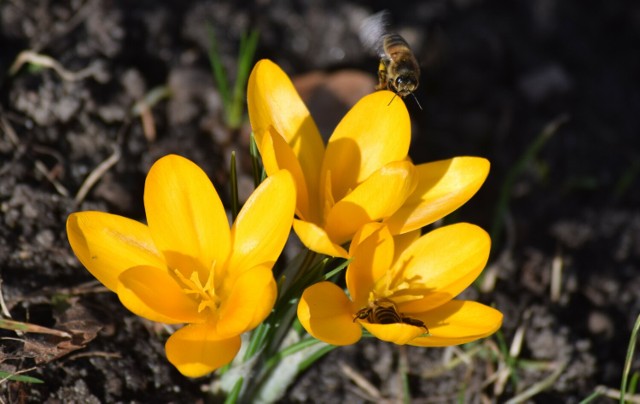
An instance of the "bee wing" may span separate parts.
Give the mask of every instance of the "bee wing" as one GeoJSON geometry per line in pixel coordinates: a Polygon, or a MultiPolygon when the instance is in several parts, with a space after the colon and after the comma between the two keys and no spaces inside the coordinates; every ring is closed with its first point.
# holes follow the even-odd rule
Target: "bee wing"
{"type": "Polygon", "coordinates": [[[383,43],[384,37],[387,33],[389,24],[389,13],[387,10],[383,10],[364,19],[360,27],[359,32],[360,41],[369,51],[376,54],[381,58],[389,58],[384,51],[383,43]]]}

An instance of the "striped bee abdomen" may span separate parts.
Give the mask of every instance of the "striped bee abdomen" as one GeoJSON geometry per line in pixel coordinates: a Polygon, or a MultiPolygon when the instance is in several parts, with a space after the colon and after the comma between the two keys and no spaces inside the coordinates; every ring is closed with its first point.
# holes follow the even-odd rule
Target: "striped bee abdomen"
{"type": "Polygon", "coordinates": [[[375,324],[391,324],[402,323],[423,328],[425,333],[429,333],[429,330],[422,320],[405,316],[397,310],[395,303],[389,299],[385,298],[380,298],[369,303],[369,306],[359,310],[355,315],[353,321],[359,320],[366,320],[370,323],[375,324]]]}
{"type": "Polygon", "coordinates": [[[372,323],[383,324],[387,324],[398,323],[402,322],[402,318],[398,312],[396,311],[394,307],[377,307],[373,309],[368,317],[368,321],[372,323]]]}

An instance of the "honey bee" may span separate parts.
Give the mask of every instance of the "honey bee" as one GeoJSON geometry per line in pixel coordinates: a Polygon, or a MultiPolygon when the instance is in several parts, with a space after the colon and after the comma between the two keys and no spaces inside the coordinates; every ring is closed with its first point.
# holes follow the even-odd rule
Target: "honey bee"
{"type": "Polygon", "coordinates": [[[387,27],[388,11],[382,11],[364,19],[360,29],[360,38],[363,44],[370,50],[375,51],[380,58],[378,70],[378,84],[374,89],[379,90],[388,89],[403,98],[411,94],[421,110],[422,108],[414,93],[419,84],[420,69],[418,62],[405,39],[395,33],[387,33],[387,27]]]}
{"type": "Polygon", "coordinates": [[[375,324],[387,324],[402,323],[423,328],[426,334],[430,333],[428,327],[420,320],[405,316],[397,310],[395,303],[389,299],[385,298],[377,298],[373,303],[369,303],[369,306],[359,310],[355,315],[353,321],[359,320],[366,320],[370,323],[375,324]]]}

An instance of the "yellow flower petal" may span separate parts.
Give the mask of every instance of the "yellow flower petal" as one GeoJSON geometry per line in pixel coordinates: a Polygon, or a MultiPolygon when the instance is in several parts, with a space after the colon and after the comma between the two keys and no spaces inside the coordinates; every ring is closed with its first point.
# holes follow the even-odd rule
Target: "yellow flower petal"
{"type": "Polygon", "coordinates": [[[293,224],[293,228],[295,232],[306,247],[315,252],[335,257],[349,258],[349,255],[346,250],[336,243],[333,243],[325,231],[320,227],[313,223],[300,220],[294,219],[293,224]]]}
{"type": "Polygon", "coordinates": [[[148,266],[137,266],[124,271],[120,276],[120,281],[117,293],[123,305],[129,310],[139,316],[153,321],[171,324],[201,322],[206,318],[198,314],[198,303],[193,299],[189,298],[173,277],[168,274],[167,269],[148,266]]]}
{"type": "Polygon", "coordinates": [[[414,170],[413,164],[407,161],[398,161],[387,164],[359,185],[343,199],[336,203],[328,214],[326,222],[325,229],[333,241],[340,244],[349,241],[355,233],[359,229],[366,223],[379,220],[391,215],[400,207],[413,191],[415,187],[414,170]]]}
{"type": "Polygon", "coordinates": [[[382,324],[372,324],[362,320],[359,320],[360,324],[374,336],[381,340],[394,343],[400,345],[404,345],[426,332],[423,328],[402,323],[382,324]]]}
{"type": "Polygon", "coordinates": [[[369,298],[369,294],[373,287],[377,279],[381,278],[386,271],[390,268],[394,254],[394,240],[387,227],[379,223],[369,223],[362,228],[355,236],[351,243],[349,253],[352,258],[345,275],[347,287],[352,300],[356,306],[366,306],[369,298]]]}
{"type": "Polygon", "coordinates": [[[385,222],[390,228],[393,234],[397,234],[421,228],[447,215],[457,209],[469,200],[479,189],[488,175],[490,165],[487,159],[475,157],[457,157],[452,159],[417,165],[418,186],[402,207],[385,222]]]}
{"type": "Polygon", "coordinates": [[[214,264],[224,262],[229,254],[230,244],[229,224],[224,208],[216,191],[205,173],[195,164],[189,160],[175,155],[169,155],[160,159],[151,167],[145,183],[144,202],[149,227],[157,248],[165,255],[169,267],[191,272],[194,268],[178,268],[183,261],[179,256],[188,256],[197,259],[200,265],[197,269],[201,279],[205,279],[214,264]]]}
{"type": "Polygon", "coordinates": [[[453,300],[437,308],[425,313],[416,313],[411,316],[423,321],[427,326],[431,335],[414,339],[409,345],[432,347],[456,345],[466,343],[489,336],[498,330],[502,324],[503,314],[497,310],[476,302],[453,300]]]}
{"type": "Polygon", "coordinates": [[[330,282],[321,282],[311,286],[304,291],[299,302],[297,310],[298,319],[308,333],[318,339],[333,345],[348,345],[356,343],[361,337],[361,328],[353,319],[353,305],[339,287],[330,282]]]}
{"type": "Polygon", "coordinates": [[[456,296],[476,279],[486,264],[490,250],[490,239],[488,234],[478,226],[466,223],[459,223],[436,229],[424,235],[405,250],[391,269],[385,281],[376,285],[381,296],[389,296],[395,292],[399,297],[394,299],[400,312],[407,313],[424,312],[439,306],[456,296]]]}
{"type": "Polygon", "coordinates": [[[323,177],[330,173],[333,183],[332,193],[336,200],[342,199],[347,193],[382,167],[391,162],[403,160],[407,157],[411,136],[409,114],[403,101],[388,104],[394,94],[387,91],[379,91],[364,97],[349,111],[336,128],[328,143],[322,168],[323,177]]]}
{"type": "Polygon", "coordinates": [[[217,334],[223,337],[237,335],[254,328],[268,316],[274,305],[277,293],[277,288],[270,265],[268,266],[258,266],[246,271],[234,281],[225,279],[225,289],[223,293],[226,297],[221,303],[217,327],[217,334]]]}
{"type": "Polygon", "coordinates": [[[321,213],[318,207],[318,192],[317,188],[312,194],[313,198],[310,202],[308,189],[306,183],[300,164],[288,143],[271,127],[264,137],[260,150],[263,163],[266,172],[271,175],[281,169],[285,169],[289,171],[293,177],[296,185],[296,213],[300,219],[313,221],[320,220],[321,213]]]}
{"type": "Polygon", "coordinates": [[[394,253],[396,253],[392,262],[396,262],[401,253],[410,246],[414,242],[421,237],[421,229],[416,229],[416,230],[401,234],[395,235],[393,237],[395,249],[394,253]]]}
{"type": "Polygon", "coordinates": [[[315,123],[289,78],[278,66],[269,60],[261,60],[255,66],[250,76],[247,88],[247,101],[250,121],[258,146],[262,146],[262,138],[271,125],[288,142],[299,161],[310,192],[319,188],[319,179],[324,150],[324,143],[315,123]]]}
{"type": "Polygon", "coordinates": [[[291,174],[284,169],[267,178],[251,195],[239,213],[231,230],[233,242],[232,256],[230,260],[229,271],[243,271],[258,265],[266,265],[270,267],[275,263],[283,248],[290,232],[295,210],[295,186],[291,174]]]}
{"type": "Polygon", "coordinates": [[[68,218],[66,226],[68,239],[75,254],[88,271],[109,289],[115,292],[117,288],[119,275],[128,268],[139,265],[145,265],[165,267],[164,259],[157,250],[154,244],[148,226],[127,218],[102,212],[86,211],[71,214],[68,218]]]}
{"type": "Polygon", "coordinates": [[[168,360],[184,375],[188,377],[201,377],[231,362],[239,351],[241,344],[241,339],[238,335],[228,339],[216,339],[215,329],[210,323],[188,325],[178,330],[170,336],[166,343],[165,348],[168,360]]]}

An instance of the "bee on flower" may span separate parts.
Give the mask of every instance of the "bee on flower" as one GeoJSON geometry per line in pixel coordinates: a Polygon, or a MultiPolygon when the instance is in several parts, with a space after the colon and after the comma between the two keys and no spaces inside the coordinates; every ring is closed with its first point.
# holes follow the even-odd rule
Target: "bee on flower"
{"type": "Polygon", "coordinates": [[[462,344],[489,336],[500,328],[503,316],[499,311],[477,302],[453,299],[478,277],[487,262],[490,248],[490,238],[485,231],[474,225],[462,223],[441,227],[420,237],[418,231],[394,237],[385,224],[371,223],[363,227],[351,242],[350,253],[352,260],[345,273],[348,294],[332,282],[319,282],[307,288],[299,301],[297,312],[299,320],[308,333],[318,339],[333,345],[347,345],[355,343],[362,337],[362,327],[378,339],[399,344],[436,347],[462,344]]]}

